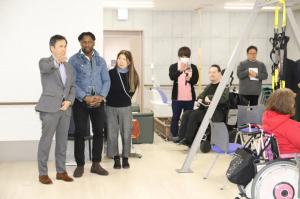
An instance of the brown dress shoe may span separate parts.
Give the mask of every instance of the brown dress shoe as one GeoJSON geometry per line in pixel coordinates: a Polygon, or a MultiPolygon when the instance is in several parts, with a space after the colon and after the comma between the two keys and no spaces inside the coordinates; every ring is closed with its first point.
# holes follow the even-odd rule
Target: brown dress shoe
{"type": "Polygon", "coordinates": [[[73,178],[69,177],[67,173],[68,172],[64,172],[62,173],[57,173],[56,176],[57,181],[58,180],[62,180],[68,182],[72,182],[73,180],[73,178]]]}
{"type": "Polygon", "coordinates": [[[84,172],[84,166],[77,166],[75,170],[74,171],[73,176],[77,178],[79,177],[83,177],[82,176],[84,172]]]}
{"type": "Polygon", "coordinates": [[[91,173],[95,173],[99,175],[106,176],[108,175],[108,173],[104,168],[103,169],[99,163],[93,162],[95,163],[92,163],[91,169],[91,173]]]}
{"type": "Polygon", "coordinates": [[[42,175],[40,176],[39,177],[39,182],[41,182],[43,184],[53,184],[52,180],[50,179],[48,175],[42,175]]]}

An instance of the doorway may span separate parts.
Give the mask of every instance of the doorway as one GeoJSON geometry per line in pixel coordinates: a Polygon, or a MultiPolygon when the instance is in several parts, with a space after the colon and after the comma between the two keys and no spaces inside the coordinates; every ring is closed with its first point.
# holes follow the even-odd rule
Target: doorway
{"type": "Polygon", "coordinates": [[[137,103],[140,107],[141,111],[143,111],[143,73],[143,31],[132,31],[104,30],[103,35],[104,36],[103,43],[103,55],[105,59],[109,69],[115,66],[117,53],[122,50],[127,50],[131,51],[133,58],[135,67],[139,76],[140,80],[140,86],[139,88],[133,97],[132,100],[133,103],[137,103]]]}

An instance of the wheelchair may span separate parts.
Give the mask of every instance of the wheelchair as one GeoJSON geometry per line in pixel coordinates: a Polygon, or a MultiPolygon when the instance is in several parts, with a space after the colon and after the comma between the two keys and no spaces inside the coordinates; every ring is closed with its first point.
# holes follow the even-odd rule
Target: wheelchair
{"type": "MultiPolygon", "coordinates": [[[[222,107],[223,117],[223,119],[219,121],[213,121],[216,122],[223,122],[226,124],[229,134],[229,138],[230,142],[234,142],[236,135],[237,131],[238,133],[237,124],[237,103],[233,104],[233,106],[231,102],[229,102],[226,106],[222,107]]],[[[211,148],[210,140],[211,134],[210,127],[209,125],[201,141],[200,146],[200,151],[203,153],[207,153],[209,152],[211,148]]],[[[230,100],[232,100],[232,98],[237,96],[237,94],[233,92],[230,92],[229,95],[230,100]]],[[[241,143],[239,139],[237,143],[241,143]]],[[[198,128],[199,128],[201,123],[200,123],[198,128]]]]}
{"type": "Polygon", "coordinates": [[[291,159],[286,160],[276,160],[271,162],[261,169],[257,174],[254,179],[252,183],[251,190],[251,198],[256,199],[265,199],[269,198],[282,199],[290,199],[297,198],[299,174],[299,170],[297,167],[297,162],[291,159]]]}
{"type": "MultiPolygon", "coordinates": [[[[238,188],[240,192],[240,197],[250,199],[289,199],[300,198],[299,185],[299,168],[300,162],[299,157],[300,154],[280,154],[278,149],[276,140],[273,135],[262,132],[260,136],[253,137],[250,142],[254,141],[258,141],[261,147],[259,150],[264,150],[258,162],[255,164],[257,172],[252,181],[245,187],[238,185],[238,188]]],[[[240,199],[237,196],[236,199],[240,199]]]]}

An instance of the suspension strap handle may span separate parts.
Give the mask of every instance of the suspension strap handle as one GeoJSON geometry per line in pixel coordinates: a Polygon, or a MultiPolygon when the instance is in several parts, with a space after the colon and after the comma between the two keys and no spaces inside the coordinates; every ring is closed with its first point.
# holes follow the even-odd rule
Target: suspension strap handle
{"type": "Polygon", "coordinates": [[[278,4],[275,6],[274,21],[274,33],[278,33],[279,19],[279,8],[280,8],[278,4]]]}
{"type": "Polygon", "coordinates": [[[283,11],[282,16],[282,28],[284,28],[285,30],[286,26],[286,0],[280,0],[280,4],[282,4],[283,11]]]}

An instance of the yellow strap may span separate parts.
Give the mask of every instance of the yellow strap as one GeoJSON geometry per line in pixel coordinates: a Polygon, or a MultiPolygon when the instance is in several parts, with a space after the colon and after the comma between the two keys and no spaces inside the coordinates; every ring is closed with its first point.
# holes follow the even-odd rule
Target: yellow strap
{"type": "Polygon", "coordinates": [[[275,70],[275,76],[274,74],[275,78],[275,82],[278,82],[278,79],[279,71],[277,67],[275,70]]]}
{"type": "Polygon", "coordinates": [[[276,70],[275,68],[274,79],[274,89],[278,88],[279,80],[278,76],[279,78],[279,72],[278,67],[276,70]]]}
{"type": "Polygon", "coordinates": [[[275,6],[274,27],[275,30],[278,30],[279,20],[279,10],[281,6],[283,8],[282,17],[282,27],[285,28],[286,26],[286,0],[280,0],[278,4],[275,6]]]}
{"type": "Polygon", "coordinates": [[[282,23],[282,27],[286,27],[286,2],[287,1],[283,0],[283,10],[282,23]]]}
{"type": "Polygon", "coordinates": [[[275,8],[274,24],[274,29],[277,30],[278,30],[278,25],[279,21],[278,23],[279,19],[279,7],[277,4],[275,8]]]}
{"type": "Polygon", "coordinates": [[[280,88],[285,88],[285,80],[281,80],[280,83],[280,88]]]}

